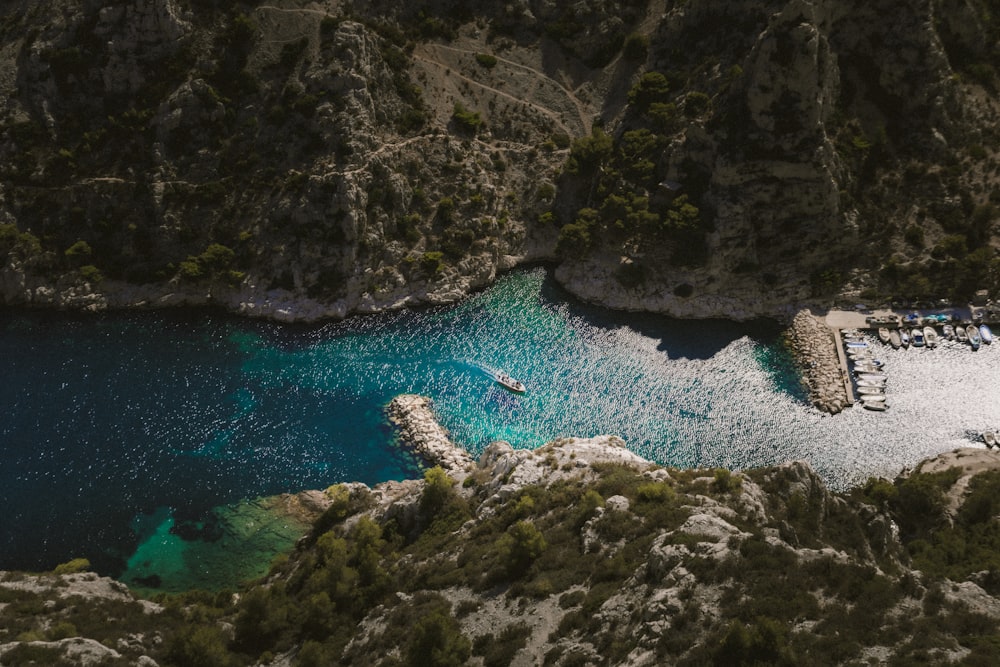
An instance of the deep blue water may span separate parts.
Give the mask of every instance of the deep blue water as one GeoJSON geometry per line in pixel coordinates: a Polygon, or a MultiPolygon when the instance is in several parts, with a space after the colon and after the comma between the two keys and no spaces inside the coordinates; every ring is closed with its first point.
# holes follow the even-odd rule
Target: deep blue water
{"type": "Polygon", "coordinates": [[[214,571],[213,559],[194,547],[237,549],[219,526],[236,533],[253,524],[235,504],[244,499],[354,480],[370,484],[419,474],[418,464],[394,446],[382,409],[394,395],[405,392],[427,393],[457,442],[478,454],[492,440],[505,439],[520,447],[534,447],[560,436],[620,435],[635,452],[667,465],[743,468],[805,458],[835,487],[843,487],[875,474],[890,475],[926,456],[970,442],[969,431],[1000,424],[1000,349],[970,350],[956,346],[889,355],[891,411],[879,414],[856,409],[831,418],[809,407],[775,325],[679,320],[614,313],[573,302],[539,270],[510,274],[489,290],[451,307],[352,318],[344,322],[313,326],[279,325],[196,311],[81,316],[46,312],[0,311],[0,404],[4,407],[0,435],[0,569],[44,570],[74,557],[87,557],[98,571],[135,583],[141,575],[162,577],[164,588],[235,583],[214,571]],[[487,371],[503,368],[525,382],[529,392],[517,397],[492,382],[487,371]],[[201,578],[183,579],[185,567],[201,578]]]}

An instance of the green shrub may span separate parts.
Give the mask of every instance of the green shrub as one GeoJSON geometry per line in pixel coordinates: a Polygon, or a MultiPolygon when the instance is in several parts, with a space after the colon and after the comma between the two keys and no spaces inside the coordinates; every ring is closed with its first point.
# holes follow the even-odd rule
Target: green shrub
{"type": "Polygon", "coordinates": [[[419,506],[421,515],[428,519],[433,518],[455,494],[453,487],[455,482],[439,465],[425,471],[424,476],[425,486],[420,498],[419,506]]]}
{"type": "Polygon", "coordinates": [[[732,622],[717,648],[713,651],[712,660],[713,664],[731,666],[773,665],[771,666],[785,665],[792,666],[800,663],[794,658],[787,641],[784,628],[773,619],[762,618],[755,621],[752,626],[746,626],[736,620],[732,622]]]}
{"type": "Polygon", "coordinates": [[[484,123],[479,112],[467,110],[460,102],[456,102],[453,110],[452,119],[458,129],[463,132],[471,134],[476,134],[482,127],[484,123]]]}
{"type": "Polygon", "coordinates": [[[443,260],[444,254],[439,251],[431,251],[423,253],[420,262],[421,267],[425,273],[431,276],[435,276],[442,272],[446,266],[443,260]]]}
{"type": "Polygon", "coordinates": [[[84,558],[76,558],[58,565],[52,572],[57,575],[72,574],[87,571],[90,569],[91,565],[88,559],[84,558]]]}
{"type": "Polygon", "coordinates": [[[50,629],[48,633],[49,639],[51,641],[56,641],[72,637],[78,636],[78,632],[76,627],[73,623],[66,621],[58,621],[50,629]]]}
{"type": "Polygon", "coordinates": [[[103,281],[104,277],[101,271],[95,266],[91,264],[80,266],[79,273],[82,279],[89,283],[96,284],[103,281]]]}
{"type": "Polygon", "coordinates": [[[495,67],[498,61],[496,57],[490,54],[476,53],[475,55],[475,59],[478,64],[488,69],[495,67]]]}
{"type": "Polygon", "coordinates": [[[881,508],[887,508],[890,503],[895,500],[898,494],[898,488],[889,481],[881,478],[877,478],[871,477],[865,484],[862,489],[862,496],[869,502],[881,508]]]}
{"type": "Polygon", "coordinates": [[[628,102],[639,111],[644,112],[649,109],[651,104],[667,102],[669,93],[669,84],[666,77],[661,72],[651,71],[643,74],[638,81],[628,92],[628,102]]]}
{"type": "Polygon", "coordinates": [[[684,104],[684,111],[685,115],[691,118],[695,118],[704,114],[708,111],[711,105],[711,100],[707,94],[696,91],[690,93],[685,97],[684,104]]]}
{"type": "Polygon", "coordinates": [[[655,502],[659,503],[671,501],[676,497],[676,493],[674,489],[670,484],[663,482],[647,482],[649,483],[640,484],[637,489],[637,497],[640,501],[647,502],[655,502]]]}
{"type": "Polygon", "coordinates": [[[599,127],[595,127],[590,135],[573,141],[570,154],[565,170],[572,175],[591,175],[613,156],[613,139],[599,127]]]}
{"type": "Polygon", "coordinates": [[[167,659],[170,664],[187,667],[228,667],[236,664],[232,656],[228,653],[222,632],[216,627],[212,625],[203,626],[193,625],[182,628],[169,642],[167,648],[167,659]]]}
{"type": "Polygon", "coordinates": [[[649,44],[649,40],[647,36],[639,33],[632,33],[626,37],[623,47],[623,56],[628,60],[634,62],[642,62],[646,60],[648,54],[649,44]]]}
{"type": "Polygon", "coordinates": [[[64,253],[66,257],[72,259],[84,257],[89,257],[93,253],[91,246],[85,241],[79,240],[66,249],[64,253]]]}
{"type": "Polygon", "coordinates": [[[434,610],[424,616],[417,622],[406,650],[406,664],[415,667],[459,667],[465,664],[471,654],[471,642],[461,632],[456,620],[441,610],[434,610]]]}
{"type": "Polygon", "coordinates": [[[919,226],[911,224],[904,230],[904,241],[915,248],[920,249],[924,247],[924,230],[919,226]]]}
{"type": "Polygon", "coordinates": [[[540,530],[531,521],[523,520],[513,524],[497,543],[497,550],[501,554],[508,576],[517,577],[525,573],[534,561],[549,547],[540,530]]]}

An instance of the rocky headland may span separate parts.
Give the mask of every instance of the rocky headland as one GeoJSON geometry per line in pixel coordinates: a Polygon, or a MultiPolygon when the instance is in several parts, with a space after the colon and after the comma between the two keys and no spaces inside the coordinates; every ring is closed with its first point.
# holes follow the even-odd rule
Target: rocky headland
{"type": "Polygon", "coordinates": [[[447,435],[434,425],[428,402],[407,395],[390,408],[405,443],[422,443],[424,456],[448,464],[455,477],[435,466],[419,481],[336,485],[308,502],[324,511],[288,558],[277,561],[267,576],[234,595],[191,595],[151,602],[138,600],[121,584],[67,567],[50,575],[0,574],[0,660],[12,665],[29,655],[70,664],[196,665],[437,664],[735,664],[741,659],[774,664],[929,661],[942,665],[992,660],[1000,617],[1000,586],[989,556],[989,523],[999,511],[1000,456],[987,450],[957,450],[926,462],[893,481],[878,479],[847,493],[832,493],[804,462],[742,472],[664,469],[630,453],[616,437],[564,438],[529,452],[495,442],[473,463],[465,452],[447,453],[447,435]],[[960,555],[943,556],[958,540],[970,547],[960,555]]]}

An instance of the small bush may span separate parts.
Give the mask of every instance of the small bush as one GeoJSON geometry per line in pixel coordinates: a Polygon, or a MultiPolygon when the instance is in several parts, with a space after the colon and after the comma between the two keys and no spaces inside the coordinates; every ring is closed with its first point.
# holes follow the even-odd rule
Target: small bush
{"type": "Polygon", "coordinates": [[[91,246],[85,241],[79,240],[65,250],[65,256],[72,259],[84,257],[89,257],[93,253],[91,246]]]}
{"type": "Polygon", "coordinates": [[[452,119],[458,129],[469,134],[475,134],[483,127],[484,123],[479,112],[468,110],[459,102],[455,102],[452,119]]]}
{"type": "Polygon", "coordinates": [[[103,281],[104,277],[101,271],[94,265],[89,264],[80,267],[79,272],[82,279],[89,283],[96,284],[103,281]]]}
{"type": "Polygon", "coordinates": [[[742,484],[739,478],[734,478],[729,470],[725,469],[717,469],[714,474],[713,487],[718,493],[727,493],[737,491],[741,488],[742,484]]]}
{"type": "Polygon", "coordinates": [[[519,576],[526,572],[530,565],[549,547],[540,530],[530,521],[522,520],[511,526],[505,535],[501,537],[497,544],[498,550],[503,556],[508,574],[513,577],[519,576]]]}
{"type": "Polygon", "coordinates": [[[498,61],[496,57],[490,54],[476,53],[475,56],[476,62],[480,65],[488,69],[495,67],[498,61]]]}
{"type": "Polygon", "coordinates": [[[625,40],[623,48],[623,56],[628,60],[634,62],[642,62],[646,60],[648,53],[649,45],[649,41],[648,37],[639,33],[631,33],[625,40]]]}
{"type": "Polygon", "coordinates": [[[58,565],[52,572],[57,575],[71,574],[88,571],[90,569],[91,565],[88,559],[84,558],[77,558],[58,565]]]}
{"type": "Polygon", "coordinates": [[[431,251],[423,253],[420,262],[421,267],[425,273],[431,276],[436,276],[444,270],[445,266],[443,259],[444,255],[439,251],[431,251]]]}

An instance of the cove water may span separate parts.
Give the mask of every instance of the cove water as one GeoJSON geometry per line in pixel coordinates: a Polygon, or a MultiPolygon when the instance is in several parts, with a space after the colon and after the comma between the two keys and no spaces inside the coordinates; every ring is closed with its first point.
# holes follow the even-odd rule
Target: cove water
{"type": "Polygon", "coordinates": [[[370,484],[420,475],[420,464],[396,446],[382,409],[395,394],[410,392],[428,395],[455,441],[475,454],[496,439],[527,449],[564,436],[619,435],[636,453],[666,465],[747,468],[805,459],[835,488],[845,488],[874,475],[892,476],[925,457],[960,446],[973,446],[980,430],[1000,427],[1000,344],[974,351],[952,343],[935,350],[886,351],[890,411],[876,414],[856,407],[832,418],[811,408],[775,324],[676,320],[616,313],[575,303],[539,269],[510,274],[488,290],[450,307],[358,317],[322,326],[287,326],[193,311],[85,316],[21,311],[0,313],[0,406],[0,569],[44,570],[75,557],[88,557],[94,569],[142,589],[223,588],[266,572],[268,558],[289,547],[305,527],[276,512],[268,496],[355,480],[370,484]],[[503,369],[528,385],[526,394],[514,395],[491,381],[492,369],[503,369]]]}

